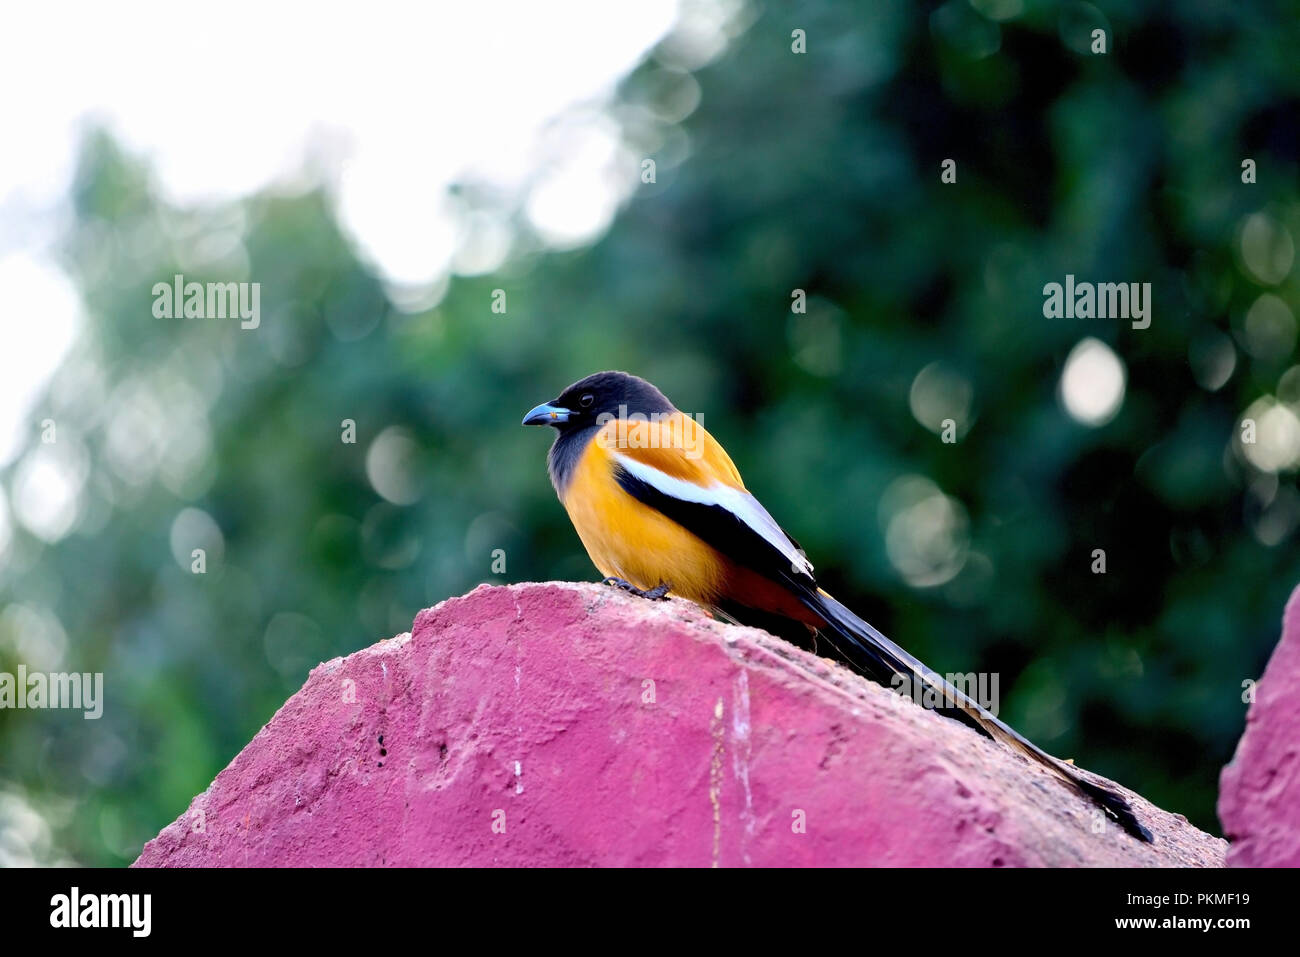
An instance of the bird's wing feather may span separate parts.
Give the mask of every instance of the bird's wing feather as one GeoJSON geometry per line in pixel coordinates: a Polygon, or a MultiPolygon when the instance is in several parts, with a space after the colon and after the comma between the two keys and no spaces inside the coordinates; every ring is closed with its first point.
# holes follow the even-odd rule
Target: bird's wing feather
{"type": "Polygon", "coordinates": [[[660,414],[653,418],[621,419],[608,423],[595,438],[612,452],[641,463],[673,477],[699,485],[721,483],[744,491],[744,485],[738,470],[724,449],[699,422],[676,410],[668,415],[660,414]]]}
{"type": "Polygon", "coordinates": [[[720,484],[701,486],[668,475],[635,460],[616,456],[616,479],[624,490],[645,504],[661,512],[740,565],[765,573],[781,569],[798,571],[811,578],[812,566],[793,542],[751,494],[720,484]]]}
{"type": "MultiPolygon", "coordinates": [[[[799,547],[752,494],[745,489],[736,468],[719,444],[698,424],[682,417],[690,426],[675,421],[636,423],[637,431],[627,430],[625,440],[608,447],[615,465],[615,477],[624,490],[648,506],[655,508],[737,563],[780,581],[779,575],[793,573],[812,581],[812,566],[799,547]]],[[[601,435],[608,441],[613,430],[607,428],[601,435]]]]}

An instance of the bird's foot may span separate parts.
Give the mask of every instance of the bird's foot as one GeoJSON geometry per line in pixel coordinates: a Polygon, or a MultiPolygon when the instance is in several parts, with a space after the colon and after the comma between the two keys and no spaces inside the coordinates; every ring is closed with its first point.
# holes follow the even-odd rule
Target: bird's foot
{"type": "Polygon", "coordinates": [[[602,584],[614,586],[626,591],[634,595],[651,600],[664,600],[670,588],[670,584],[662,583],[650,590],[643,590],[620,578],[609,576],[602,580],[602,584]]]}

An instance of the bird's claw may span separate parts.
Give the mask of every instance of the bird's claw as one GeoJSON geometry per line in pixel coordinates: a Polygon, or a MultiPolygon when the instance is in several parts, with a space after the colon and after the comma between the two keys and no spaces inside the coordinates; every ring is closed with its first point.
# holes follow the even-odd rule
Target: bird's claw
{"type": "Polygon", "coordinates": [[[612,576],[608,576],[602,580],[602,584],[614,586],[637,596],[651,600],[665,600],[670,587],[668,583],[662,583],[654,588],[647,590],[642,590],[623,579],[612,576]]]}

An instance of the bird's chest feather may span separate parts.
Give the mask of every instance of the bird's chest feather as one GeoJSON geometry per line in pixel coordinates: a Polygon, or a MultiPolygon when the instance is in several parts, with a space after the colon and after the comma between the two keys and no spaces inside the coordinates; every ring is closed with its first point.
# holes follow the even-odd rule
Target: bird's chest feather
{"type": "Polygon", "coordinates": [[[593,441],[577,461],[568,485],[559,495],[592,561],[602,574],[622,578],[641,588],[650,589],[664,582],[671,586],[671,593],[709,605],[718,594],[724,572],[721,556],[693,534],[655,510],[639,502],[620,487],[614,477],[614,461],[608,452],[593,441]]]}

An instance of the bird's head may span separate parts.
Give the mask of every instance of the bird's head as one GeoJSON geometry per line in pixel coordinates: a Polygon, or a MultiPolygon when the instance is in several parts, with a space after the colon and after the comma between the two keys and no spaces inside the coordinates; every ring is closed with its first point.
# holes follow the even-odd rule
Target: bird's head
{"type": "Polygon", "coordinates": [[[643,379],[620,371],[606,371],[590,375],[569,386],[555,399],[537,406],[523,417],[522,425],[551,425],[562,434],[600,425],[612,419],[638,415],[647,416],[674,411],[674,406],[658,389],[643,379]]]}

